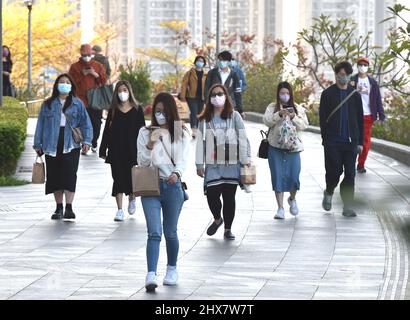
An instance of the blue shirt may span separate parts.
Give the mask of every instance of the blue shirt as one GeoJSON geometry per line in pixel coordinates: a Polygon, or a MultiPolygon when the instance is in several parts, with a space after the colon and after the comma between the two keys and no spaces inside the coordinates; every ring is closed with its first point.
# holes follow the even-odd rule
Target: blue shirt
{"type": "MultiPolygon", "coordinates": [[[[340,113],[340,128],[339,135],[337,136],[330,136],[330,141],[340,143],[350,143],[349,127],[348,112],[348,101],[342,105],[342,106],[339,111],[340,113]]],[[[344,90],[340,89],[340,101],[342,101],[346,98],[348,94],[348,89],[344,90]]]]}

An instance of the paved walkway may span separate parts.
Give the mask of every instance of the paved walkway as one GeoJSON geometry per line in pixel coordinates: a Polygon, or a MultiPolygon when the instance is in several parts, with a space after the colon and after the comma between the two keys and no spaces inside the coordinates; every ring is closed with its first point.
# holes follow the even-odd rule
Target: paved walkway
{"type": "MultiPolygon", "coordinates": [[[[250,195],[238,190],[237,201],[237,212],[233,227],[237,240],[232,242],[223,241],[222,229],[213,237],[208,237],[205,231],[212,219],[202,192],[202,181],[195,173],[193,151],[190,160],[189,172],[185,175],[191,199],[185,203],[179,226],[180,247],[179,266],[180,281],[177,287],[158,287],[156,294],[146,294],[144,287],[146,268],[145,252],[146,238],[145,220],[139,200],[136,214],[122,223],[115,223],[113,219],[116,209],[111,193],[112,181],[109,167],[93,153],[81,158],[78,176],[78,188],[73,208],[77,215],[76,222],[51,221],[50,216],[55,207],[52,196],[45,196],[43,185],[28,185],[21,187],[0,188],[0,299],[410,299],[410,288],[408,284],[410,231],[410,168],[378,154],[370,153],[367,175],[357,176],[357,193],[362,202],[356,219],[346,219],[341,214],[340,196],[336,194],[332,213],[326,213],[321,208],[322,191],[324,187],[323,153],[318,134],[304,133],[306,150],[302,155],[301,191],[298,200],[301,213],[296,219],[287,214],[285,221],[274,221],[273,216],[276,210],[267,161],[255,158],[258,169],[258,182],[250,195]]],[[[34,155],[30,148],[32,136],[28,136],[26,150],[20,162],[19,177],[30,179],[34,155]]],[[[247,123],[255,155],[260,141],[259,130],[264,127],[258,124],[247,123]]],[[[163,240],[158,271],[162,280],[166,266],[165,245],[163,240]]],[[[28,134],[33,133],[35,121],[30,121],[28,134]]]]}

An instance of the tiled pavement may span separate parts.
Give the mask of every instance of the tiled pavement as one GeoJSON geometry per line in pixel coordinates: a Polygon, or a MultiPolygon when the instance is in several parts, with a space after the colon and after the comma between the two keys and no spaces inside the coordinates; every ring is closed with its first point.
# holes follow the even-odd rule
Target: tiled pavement
{"type": "MultiPolygon", "coordinates": [[[[145,252],[146,236],[145,222],[139,200],[136,214],[120,224],[113,221],[116,208],[111,193],[112,181],[109,167],[93,153],[81,158],[78,176],[78,188],[73,207],[77,215],[76,222],[51,221],[50,216],[55,206],[52,196],[44,196],[44,186],[36,185],[0,189],[0,299],[410,299],[409,271],[410,189],[410,169],[382,155],[371,153],[368,163],[368,173],[357,177],[357,193],[360,203],[358,218],[348,219],[341,215],[340,196],[336,194],[332,213],[325,213],[320,206],[324,185],[323,153],[318,134],[304,133],[306,151],[302,153],[301,191],[297,198],[301,213],[296,219],[287,214],[285,221],[274,221],[275,204],[267,161],[255,158],[258,169],[258,182],[250,195],[238,190],[237,199],[237,212],[233,228],[237,240],[232,242],[223,241],[222,230],[213,237],[208,237],[205,232],[212,219],[202,192],[202,180],[196,176],[192,151],[189,169],[185,176],[191,199],[185,203],[179,224],[180,254],[178,264],[180,281],[177,287],[160,286],[155,294],[146,294],[144,287],[146,268],[145,252]]],[[[33,136],[28,136],[26,150],[21,160],[19,177],[29,179],[34,155],[30,148],[33,136]]],[[[254,154],[256,154],[260,139],[259,132],[263,127],[259,124],[247,123],[254,154]]],[[[163,277],[166,263],[165,245],[163,240],[158,273],[163,277]]],[[[35,121],[29,122],[29,134],[33,132],[35,121]]]]}

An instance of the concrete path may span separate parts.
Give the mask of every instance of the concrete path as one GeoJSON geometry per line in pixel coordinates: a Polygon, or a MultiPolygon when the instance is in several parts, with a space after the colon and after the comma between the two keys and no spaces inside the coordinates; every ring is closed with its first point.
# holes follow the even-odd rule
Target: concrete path
{"type": "MultiPolygon", "coordinates": [[[[185,178],[189,188],[190,200],[185,203],[179,225],[180,251],[178,264],[180,281],[177,287],[159,286],[155,294],[146,294],[144,287],[146,268],[146,227],[141,205],[139,200],[136,214],[120,224],[113,221],[116,210],[115,201],[111,196],[112,181],[109,167],[95,154],[81,157],[76,198],[73,207],[78,218],[75,222],[51,221],[50,217],[55,208],[52,196],[44,196],[44,185],[0,188],[0,299],[330,299],[410,299],[409,271],[410,217],[410,168],[376,153],[369,153],[368,173],[357,177],[357,193],[360,204],[357,218],[347,219],[342,216],[340,197],[336,193],[333,212],[325,213],[320,206],[324,187],[324,163],[320,136],[306,132],[304,138],[306,151],[302,153],[301,191],[297,198],[301,214],[295,219],[287,212],[285,221],[273,221],[276,206],[267,161],[256,158],[262,124],[247,123],[258,170],[258,183],[249,195],[239,189],[237,196],[237,212],[233,227],[236,240],[231,242],[223,241],[222,229],[212,238],[205,234],[212,217],[202,192],[202,180],[196,176],[193,151],[185,178]]],[[[35,157],[31,149],[35,120],[30,120],[26,149],[19,164],[19,177],[30,180],[32,163],[35,157]]],[[[165,242],[163,240],[158,272],[161,280],[166,268],[165,242]]]]}

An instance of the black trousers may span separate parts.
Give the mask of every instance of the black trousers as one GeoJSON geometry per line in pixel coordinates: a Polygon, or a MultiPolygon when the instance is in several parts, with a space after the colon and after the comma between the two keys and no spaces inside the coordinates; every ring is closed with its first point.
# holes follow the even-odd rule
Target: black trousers
{"type": "Polygon", "coordinates": [[[93,129],[93,134],[92,147],[95,148],[97,147],[97,142],[99,138],[100,134],[101,127],[102,121],[102,110],[96,110],[89,108],[87,108],[87,112],[88,112],[93,129]]]}
{"type": "Polygon", "coordinates": [[[324,146],[325,163],[326,175],[326,192],[332,195],[339,182],[341,174],[344,172],[344,178],[340,186],[340,194],[345,207],[350,207],[353,205],[355,184],[356,166],[355,167],[357,156],[357,146],[349,143],[326,143],[324,146]]]}
{"type": "Polygon", "coordinates": [[[231,184],[222,184],[220,185],[207,187],[207,199],[209,207],[215,219],[217,220],[221,218],[221,211],[222,209],[225,229],[231,229],[232,224],[235,216],[236,205],[235,198],[237,187],[237,185],[231,184]],[[221,195],[223,200],[223,210],[222,208],[221,195]]]}

